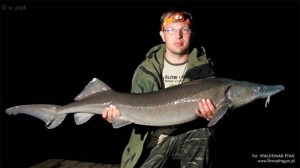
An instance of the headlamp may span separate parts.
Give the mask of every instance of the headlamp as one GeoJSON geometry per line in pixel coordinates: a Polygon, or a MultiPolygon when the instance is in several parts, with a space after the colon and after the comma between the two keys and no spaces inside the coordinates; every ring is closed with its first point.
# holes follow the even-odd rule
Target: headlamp
{"type": "Polygon", "coordinates": [[[161,29],[162,27],[162,31],[166,25],[172,22],[174,23],[175,22],[184,22],[186,24],[191,25],[190,21],[187,15],[182,13],[176,13],[172,14],[170,16],[166,17],[163,23],[161,29]]]}

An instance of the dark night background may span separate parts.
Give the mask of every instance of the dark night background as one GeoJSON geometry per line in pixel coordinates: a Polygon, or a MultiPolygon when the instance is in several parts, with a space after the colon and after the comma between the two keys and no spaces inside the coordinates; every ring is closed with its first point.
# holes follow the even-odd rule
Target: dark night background
{"type": "Polygon", "coordinates": [[[197,25],[196,45],[205,47],[208,55],[214,62],[219,76],[265,84],[283,84],[287,89],[271,98],[270,106],[264,107],[265,100],[259,100],[230,113],[218,123],[215,167],[299,167],[299,161],[299,1],[293,1],[120,1],[1,1],[1,8],[1,167],[27,167],[51,159],[57,158],[101,163],[119,163],[121,155],[130,135],[131,125],[116,130],[99,116],[95,116],[85,124],[77,126],[72,116],[68,116],[60,126],[51,130],[47,130],[42,120],[26,115],[9,116],[5,114],[5,109],[12,106],[24,104],[55,104],[62,105],[70,103],[83,89],[92,78],[96,77],[105,82],[114,89],[121,92],[129,92],[132,74],[139,63],[145,59],[146,51],[161,42],[159,34],[159,17],[166,10],[180,7],[192,13],[197,25]],[[258,164],[257,159],[252,157],[253,154],[295,154],[296,163],[258,164]]]}

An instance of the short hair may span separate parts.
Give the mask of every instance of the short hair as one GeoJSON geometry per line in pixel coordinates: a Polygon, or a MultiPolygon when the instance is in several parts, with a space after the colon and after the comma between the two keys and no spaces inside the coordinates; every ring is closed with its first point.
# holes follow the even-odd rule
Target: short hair
{"type": "Polygon", "coordinates": [[[191,13],[185,11],[175,10],[171,10],[162,14],[161,18],[160,19],[160,23],[162,31],[166,25],[170,22],[177,22],[175,21],[187,22],[192,29],[193,25],[193,21],[191,13]]]}

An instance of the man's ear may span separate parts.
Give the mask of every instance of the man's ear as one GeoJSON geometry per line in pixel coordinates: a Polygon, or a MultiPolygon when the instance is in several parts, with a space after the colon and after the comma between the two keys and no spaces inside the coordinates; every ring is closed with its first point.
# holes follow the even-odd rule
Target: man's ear
{"type": "Polygon", "coordinates": [[[163,31],[160,31],[159,33],[163,41],[164,43],[165,41],[164,35],[163,31]]]}

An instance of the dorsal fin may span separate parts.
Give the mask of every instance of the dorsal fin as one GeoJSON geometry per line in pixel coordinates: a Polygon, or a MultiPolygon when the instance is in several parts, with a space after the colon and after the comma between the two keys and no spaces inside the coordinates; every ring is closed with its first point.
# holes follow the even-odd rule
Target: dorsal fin
{"type": "Polygon", "coordinates": [[[86,86],[80,94],[76,96],[75,101],[81,100],[82,99],[90,95],[95,93],[104,91],[111,90],[111,88],[103,82],[96,78],[93,78],[86,86]]]}

